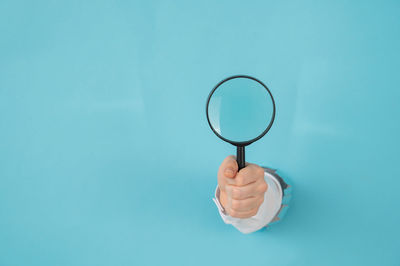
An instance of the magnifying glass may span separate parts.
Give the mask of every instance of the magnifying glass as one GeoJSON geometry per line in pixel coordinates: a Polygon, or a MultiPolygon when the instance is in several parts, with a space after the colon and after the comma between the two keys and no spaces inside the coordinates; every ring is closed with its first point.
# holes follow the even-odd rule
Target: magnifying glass
{"type": "Polygon", "coordinates": [[[253,77],[244,75],[235,75],[227,78],[218,83],[209,94],[206,105],[206,114],[209,125],[214,133],[223,140],[237,147],[237,162],[240,170],[245,167],[245,146],[246,146],[258,140],[266,134],[270,129],[274,121],[276,108],[272,94],[265,84],[253,77]]]}

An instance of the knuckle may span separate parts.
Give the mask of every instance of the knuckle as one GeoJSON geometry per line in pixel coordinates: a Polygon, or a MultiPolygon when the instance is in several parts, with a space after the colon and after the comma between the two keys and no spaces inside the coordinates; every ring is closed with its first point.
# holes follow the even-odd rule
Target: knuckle
{"type": "Polygon", "coordinates": [[[266,192],[268,188],[268,186],[266,182],[263,182],[260,186],[261,193],[262,192],[266,192]]]}
{"type": "Polygon", "coordinates": [[[258,166],[256,172],[257,175],[261,177],[265,176],[264,175],[264,169],[263,168],[258,166]]]}
{"type": "Polygon", "coordinates": [[[223,163],[225,163],[226,166],[230,166],[235,168],[237,166],[236,157],[232,155],[231,155],[227,157],[226,157],[223,163]]]}
{"type": "Polygon", "coordinates": [[[238,217],[236,216],[238,215],[236,211],[232,210],[230,210],[230,214],[229,212],[230,216],[234,217],[238,217]]]}
{"type": "Polygon", "coordinates": [[[232,159],[232,155],[228,155],[230,156],[225,157],[223,161],[222,160],[222,164],[226,164],[230,162],[232,159]]]}
{"type": "Polygon", "coordinates": [[[230,155],[226,157],[226,160],[233,161],[237,160],[235,159],[237,158],[233,155],[230,155]]]}
{"type": "Polygon", "coordinates": [[[235,157],[229,156],[225,158],[220,165],[219,170],[223,170],[228,167],[231,167],[235,169],[237,164],[234,158],[235,157]]]}

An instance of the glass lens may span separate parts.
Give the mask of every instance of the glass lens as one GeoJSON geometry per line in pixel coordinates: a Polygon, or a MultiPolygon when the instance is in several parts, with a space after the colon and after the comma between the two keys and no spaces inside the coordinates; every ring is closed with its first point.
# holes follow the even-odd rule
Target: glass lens
{"type": "Polygon", "coordinates": [[[272,118],[273,112],[273,102],[271,97],[265,87],[256,81],[248,78],[241,77],[228,80],[220,85],[214,92],[211,97],[208,106],[208,112],[210,123],[214,130],[223,137],[234,142],[245,142],[253,139],[261,135],[268,126],[272,118]]]}

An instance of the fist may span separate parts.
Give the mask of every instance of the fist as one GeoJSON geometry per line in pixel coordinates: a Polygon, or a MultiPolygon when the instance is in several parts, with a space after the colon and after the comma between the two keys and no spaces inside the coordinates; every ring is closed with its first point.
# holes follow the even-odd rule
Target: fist
{"type": "Polygon", "coordinates": [[[249,218],[257,214],[259,208],[264,200],[264,194],[267,190],[268,186],[264,178],[264,169],[257,165],[253,164],[246,164],[246,167],[238,171],[238,167],[235,156],[228,156],[222,163],[218,172],[218,184],[220,191],[220,202],[229,216],[240,218],[249,218]]]}

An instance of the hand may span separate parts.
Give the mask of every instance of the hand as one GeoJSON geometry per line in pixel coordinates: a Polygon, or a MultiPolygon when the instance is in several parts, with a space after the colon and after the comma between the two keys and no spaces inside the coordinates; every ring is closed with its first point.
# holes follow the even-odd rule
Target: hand
{"type": "Polygon", "coordinates": [[[242,169],[238,172],[238,167],[235,156],[228,156],[222,163],[218,172],[218,184],[220,191],[220,202],[229,216],[240,218],[249,218],[257,214],[259,208],[264,200],[264,194],[267,190],[268,186],[264,178],[264,169],[257,165],[253,164],[246,164],[246,167],[242,169]]]}

